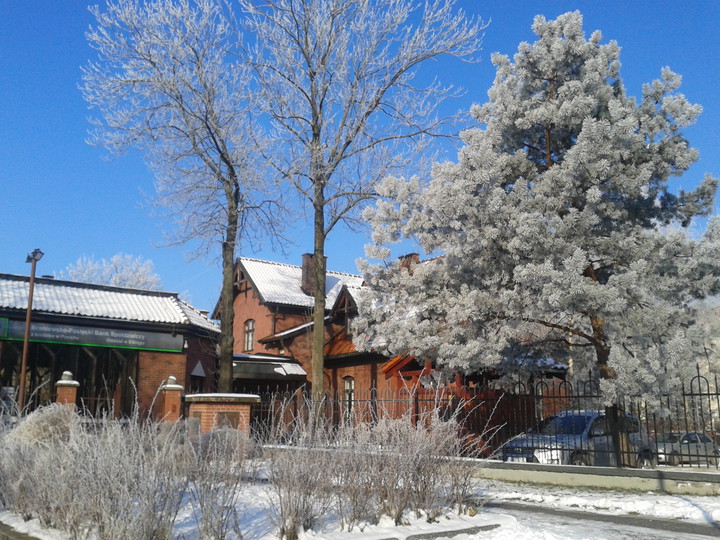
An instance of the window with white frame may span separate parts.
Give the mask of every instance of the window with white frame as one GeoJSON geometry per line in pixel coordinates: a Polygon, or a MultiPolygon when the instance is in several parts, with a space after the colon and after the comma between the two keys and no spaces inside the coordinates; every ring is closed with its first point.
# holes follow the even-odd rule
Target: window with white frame
{"type": "Polygon", "coordinates": [[[254,346],[255,320],[251,319],[247,319],[244,325],[244,351],[249,351],[253,350],[254,346]]]}

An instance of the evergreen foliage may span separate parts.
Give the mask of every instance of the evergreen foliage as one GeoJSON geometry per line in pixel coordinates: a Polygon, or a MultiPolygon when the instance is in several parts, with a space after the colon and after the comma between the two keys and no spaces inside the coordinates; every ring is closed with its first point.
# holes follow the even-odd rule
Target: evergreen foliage
{"type": "Polygon", "coordinates": [[[718,180],[708,175],[692,192],[670,189],[671,180],[683,174],[699,157],[681,132],[702,112],[679,92],[680,77],[665,67],[659,79],[644,86],[640,100],[627,96],[620,75],[619,46],[614,42],[602,44],[600,31],[585,39],[579,11],[549,21],[539,15],[534,22],[535,44],[521,43],[513,59],[495,53],[496,77],[485,104],[471,110],[482,127],[465,131],[457,163],[435,164],[427,187],[417,179],[387,178],[379,190],[385,199],[364,214],[375,230],[368,257],[387,259],[387,244],[408,238],[415,239],[427,253],[443,256],[399,272],[396,265],[362,263],[371,290],[363,301],[355,330],[357,346],[393,354],[408,352],[461,371],[517,366],[517,358],[571,358],[576,373],[591,369],[599,378],[608,404],[620,393],[645,395],[673,389],[693,365],[689,335],[694,323],[697,300],[719,291],[718,243],[720,224],[711,218],[701,239],[694,240],[683,230],[696,218],[710,215],[718,180]]]}

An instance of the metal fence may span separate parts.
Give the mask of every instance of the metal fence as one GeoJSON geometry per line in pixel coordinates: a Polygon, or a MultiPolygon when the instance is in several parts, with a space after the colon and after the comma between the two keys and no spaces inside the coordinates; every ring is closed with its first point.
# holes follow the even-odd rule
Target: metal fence
{"type": "MultiPolygon", "coordinates": [[[[669,466],[717,468],[720,457],[720,388],[717,377],[702,375],[698,369],[696,375],[674,395],[662,397],[652,404],[634,399],[626,399],[613,408],[605,408],[597,380],[577,381],[544,380],[531,384],[517,384],[510,388],[486,386],[440,386],[429,388],[419,386],[384,392],[342,392],[326,395],[319,407],[325,420],[332,425],[348,422],[359,423],[375,422],[382,418],[406,418],[415,423],[429,422],[433,418],[456,419],[468,445],[486,457],[503,460],[566,464],[652,467],[656,465],[669,466]]],[[[298,418],[307,418],[313,406],[304,388],[284,391],[260,392],[261,400],[252,410],[251,428],[261,439],[279,426],[289,430],[298,418]]]]}

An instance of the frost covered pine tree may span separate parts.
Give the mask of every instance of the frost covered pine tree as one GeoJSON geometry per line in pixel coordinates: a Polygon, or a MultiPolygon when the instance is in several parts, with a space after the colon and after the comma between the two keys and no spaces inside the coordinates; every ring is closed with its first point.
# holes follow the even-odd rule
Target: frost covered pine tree
{"type": "Polygon", "coordinates": [[[497,73],[486,104],[471,109],[482,128],[465,131],[458,162],[437,164],[427,187],[416,179],[388,178],[380,188],[385,199],[364,215],[375,228],[369,258],[388,258],[388,243],[414,237],[426,252],[444,256],[413,267],[411,272],[397,271],[397,265],[365,264],[364,270],[372,290],[363,301],[355,330],[357,346],[395,353],[406,351],[461,371],[498,368],[519,357],[571,357],[577,373],[593,368],[608,404],[621,395],[655,395],[676,386],[692,366],[688,329],[693,325],[695,300],[718,292],[720,223],[710,220],[703,237],[695,241],[672,225],[688,226],[694,218],[710,214],[718,181],[708,175],[693,192],[671,192],[668,184],[699,158],[682,134],[682,128],[692,124],[702,109],[678,93],[681,78],[665,67],[660,79],[644,86],[640,102],[626,95],[620,76],[619,48],[615,41],[602,45],[599,31],[586,40],[579,11],[549,21],[538,15],[532,27],[539,38],[534,44],[522,43],[513,59],[497,54],[492,57],[497,73]]]}

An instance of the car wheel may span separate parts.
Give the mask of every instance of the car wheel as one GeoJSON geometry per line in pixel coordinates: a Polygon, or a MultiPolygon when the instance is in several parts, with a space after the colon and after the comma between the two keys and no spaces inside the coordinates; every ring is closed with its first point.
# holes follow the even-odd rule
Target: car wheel
{"type": "Polygon", "coordinates": [[[670,466],[675,466],[679,465],[680,462],[679,455],[675,453],[669,455],[667,461],[670,466]]]}
{"type": "Polygon", "coordinates": [[[636,467],[640,469],[652,469],[656,468],[656,463],[655,459],[651,456],[646,454],[639,455],[636,463],[636,467]]]}
{"type": "Polygon", "coordinates": [[[717,451],[716,451],[713,456],[709,458],[709,462],[711,466],[718,468],[719,462],[720,464],[720,456],[719,456],[717,451]]]}
{"type": "Polygon", "coordinates": [[[580,453],[576,453],[571,455],[570,462],[571,465],[582,466],[589,466],[588,456],[580,453]]]}

